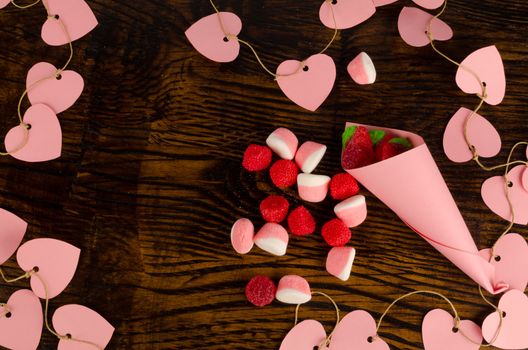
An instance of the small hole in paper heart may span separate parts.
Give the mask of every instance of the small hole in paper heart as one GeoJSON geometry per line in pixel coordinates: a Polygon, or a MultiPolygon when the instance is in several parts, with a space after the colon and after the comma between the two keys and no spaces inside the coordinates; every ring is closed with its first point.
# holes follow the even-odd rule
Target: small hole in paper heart
{"type": "Polygon", "coordinates": [[[56,19],[54,20],[59,20],[60,18],[61,17],[57,14],[55,15],[52,16],[52,18],[56,19]]]}
{"type": "Polygon", "coordinates": [[[65,335],[67,339],[72,339],[72,335],[69,333],[68,333],[65,335]]]}
{"type": "Polygon", "coordinates": [[[495,256],[494,259],[496,262],[500,262],[501,260],[501,256],[495,256]]]}
{"type": "Polygon", "coordinates": [[[509,181],[508,181],[507,185],[509,188],[513,187],[513,182],[509,181]]]}
{"type": "Polygon", "coordinates": [[[458,333],[459,332],[459,328],[457,327],[453,327],[452,330],[453,333],[458,333]]]}
{"type": "Polygon", "coordinates": [[[374,342],[374,338],[371,336],[370,335],[367,339],[368,343],[373,343],[374,342]]]}
{"type": "Polygon", "coordinates": [[[482,82],[482,84],[485,88],[487,86],[486,82],[482,82]]]}
{"type": "Polygon", "coordinates": [[[224,42],[228,42],[229,40],[229,38],[228,37],[224,37],[223,40],[224,42]]]}
{"type": "Polygon", "coordinates": [[[9,312],[5,314],[6,319],[7,318],[11,318],[12,317],[12,313],[10,312],[9,312]]]}
{"type": "Polygon", "coordinates": [[[38,273],[39,272],[39,268],[40,267],[36,266],[32,269],[33,272],[38,273]]]}
{"type": "Polygon", "coordinates": [[[59,73],[56,77],[56,80],[61,80],[62,79],[62,75],[60,74],[59,73]]]}
{"type": "Polygon", "coordinates": [[[27,130],[31,130],[32,127],[31,124],[25,124],[26,131],[27,130]]]}
{"type": "Polygon", "coordinates": [[[319,350],[319,346],[315,346],[314,345],[313,350],[319,350]]]}
{"type": "Polygon", "coordinates": [[[507,313],[503,311],[502,312],[502,316],[504,319],[507,315],[507,313]]]}
{"type": "Polygon", "coordinates": [[[332,5],[336,5],[338,1],[337,0],[333,0],[331,1],[332,5]]]}
{"type": "Polygon", "coordinates": [[[303,69],[304,72],[308,72],[309,71],[309,67],[308,66],[304,66],[303,69]]]}

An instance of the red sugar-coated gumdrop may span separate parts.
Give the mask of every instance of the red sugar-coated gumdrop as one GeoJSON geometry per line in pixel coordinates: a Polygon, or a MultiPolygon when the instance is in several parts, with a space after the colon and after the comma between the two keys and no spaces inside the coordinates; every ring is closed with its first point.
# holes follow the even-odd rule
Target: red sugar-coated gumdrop
{"type": "Polygon", "coordinates": [[[322,231],[322,235],[325,241],[331,246],[336,247],[343,246],[349,242],[351,238],[352,234],[350,230],[342,220],[335,218],[323,224],[322,231]]]}
{"type": "Polygon", "coordinates": [[[269,167],[271,163],[272,159],[272,153],[271,149],[266,146],[259,145],[255,144],[250,144],[245,151],[242,164],[245,169],[251,172],[255,172],[263,170],[269,167]]]}
{"type": "Polygon", "coordinates": [[[264,220],[267,222],[278,223],[282,222],[286,217],[288,213],[289,207],[289,203],[285,197],[278,195],[270,195],[260,203],[260,211],[264,220]]]}
{"type": "Polygon", "coordinates": [[[303,236],[311,234],[315,231],[316,223],[313,217],[309,211],[303,206],[299,206],[291,212],[288,218],[288,225],[290,232],[294,235],[299,236],[303,236]]]}
{"type": "Polygon", "coordinates": [[[261,275],[257,275],[250,280],[246,286],[245,293],[248,301],[256,306],[262,307],[271,304],[274,300],[276,291],[276,287],[274,283],[269,277],[261,275]]]}
{"type": "Polygon", "coordinates": [[[298,168],[294,161],[282,159],[273,164],[270,170],[270,176],[272,181],[276,186],[280,188],[284,188],[289,187],[295,184],[297,180],[298,168]]]}
{"type": "Polygon", "coordinates": [[[330,193],[333,199],[338,200],[342,200],[347,199],[358,194],[359,190],[359,186],[357,182],[353,176],[347,173],[340,173],[333,176],[330,185],[330,193]]]}

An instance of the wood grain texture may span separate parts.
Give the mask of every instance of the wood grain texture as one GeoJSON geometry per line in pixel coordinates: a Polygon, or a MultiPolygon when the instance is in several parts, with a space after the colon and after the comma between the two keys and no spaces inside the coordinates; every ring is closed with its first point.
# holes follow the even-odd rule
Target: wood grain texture
{"type": "MultiPolygon", "coordinates": [[[[233,253],[229,241],[230,225],[239,217],[250,217],[259,227],[258,202],[270,193],[277,193],[265,174],[254,176],[241,170],[242,150],[251,142],[262,142],[275,127],[289,127],[302,139],[326,143],[330,148],[317,172],[330,175],[339,171],[339,136],[346,120],[406,129],[424,136],[480,247],[487,247],[507,224],[489,211],[480,198],[480,185],[488,176],[471,164],[457,165],[447,161],[441,146],[443,130],[451,115],[461,106],[472,107],[476,100],[458,90],[454,81],[455,68],[427,48],[410,48],[399,37],[396,26],[399,10],[411,1],[401,1],[379,9],[374,17],[354,29],[342,31],[328,53],[336,60],[338,75],[336,85],[327,102],[315,113],[305,112],[286,99],[271,78],[259,68],[249,50],[243,48],[236,62],[219,65],[200,56],[182,34],[193,22],[212,12],[207,0],[89,0],[101,24],[90,35],[75,43],[76,56],[70,67],[83,75],[87,86],[77,105],[60,115],[64,136],[63,156],[59,160],[42,164],[26,164],[7,157],[0,159],[0,206],[24,218],[30,224],[26,238],[47,237],[62,239],[83,249],[77,274],[67,290],[51,302],[51,310],[68,303],[81,303],[98,311],[117,328],[109,349],[276,349],[293,323],[293,308],[277,303],[260,310],[247,304],[243,286],[254,274],[267,274],[277,280],[286,273],[306,276],[313,289],[330,294],[345,312],[361,308],[377,317],[393,299],[406,292],[425,288],[444,292],[454,301],[463,317],[480,322],[490,310],[480,299],[474,283],[404,225],[391,211],[364,190],[370,208],[368,221],[355,230],[352,244],[359,250],[352,278],[345,284],[324,272],[327,249],[319,234],[303,239],[292,237],[287,257],[275,258],[256,249],[244,258],[233,253]],[[371,86],[356,86],[346,73],[346,64],[361,51],[369,52],[378,70],[378,82],[371,86]]],[[[484,106],[482,113],[497,127],[503,138],[504,150],[492,163],[503,161],[508,147],[528,137],[526,117],[528,75],[526,29],[528,22],[528,3],[523,0],[453,0],[443,18],[454,28],[455,38],[438,46],[459,61],[479,47],[496,44],[503,56],[508,79],[507,96],[499,107],[484,106]]],[[[317,15],[321,0],[290,1],[268,0],[218,0],[220,8],[238,13],[245,23],[241,36],[254,44],[269,67],[276,67],[282,60],[305,57],[320,49],[332,33],[318,22],[317,15]]],[[[24,88],[25,74],[37,61],[63,62],[67,50],[47,47],[39,36],[45,13],[40,7],[22,11],[8,5],[0,14],[0,135],[16,124],[16,102],[24,88]]],[[[380,333],[394,349],[421,349],[421,321],[426,311],[437,306],[447,308],[440,300],[419,296],[405,301],[390,314],[380,333]]],[[[312,317],[322,321],[329,331],[334,321],[332,307],[318,297],[300,312],[303,318],[312,317]]],[[[332,200],[309,206],[320,224],[332,217],[332,200]]],[[[27,282],[1,286],[0,302],[27,282]]],[[[55,349],[57,340],[45,332],[40,349],[55,349]]],[[[13,258],[4,267],[11,277],[21,274],[13,258]]],[[[293,203],[299,202],[294,192],[286,193],[293,203]]],[[[526,227],[515,227],[515,231],[526,235],[526,227]]]]}

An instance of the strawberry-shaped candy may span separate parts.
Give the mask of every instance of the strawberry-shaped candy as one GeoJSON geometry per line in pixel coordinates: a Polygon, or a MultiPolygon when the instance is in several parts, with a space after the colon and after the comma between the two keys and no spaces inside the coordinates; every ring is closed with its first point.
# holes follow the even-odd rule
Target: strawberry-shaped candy
{"type": "Polygon", "coordinates": [[[350,126],[344,131],[342,138],[343,146],[342,163],[343,169],[354,169],[372,164],[375,160],[373,144],[369,131],[364,126],[350,126]]]}
{"type": "Polygon", "coordinates": [[[376,145],[375,151],[376,161],[382,161],[393,157],[405,152],[413,147],[411,143],[408,139],[404,138],[397,137],[392,135],[387,135],[376,145]]]}

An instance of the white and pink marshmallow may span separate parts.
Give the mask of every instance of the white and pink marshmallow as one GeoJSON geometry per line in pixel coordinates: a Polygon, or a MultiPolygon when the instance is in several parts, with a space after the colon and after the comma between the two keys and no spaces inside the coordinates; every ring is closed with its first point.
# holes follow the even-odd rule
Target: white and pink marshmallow
{"type": "Polygon", "coordinates": [[[308,282],[303,278],[299,276],[295,275],[288,275],[281,278],[278,284],[276,295],[277,300],[283,303],[296,305],[303,304],[311,300],[311,290],[308,282]]]}
{"type": "Polygon", "coordinates": [[[289,238],[288,234],[285,228],[279,224],[275,223],[266,223],[257,233],[254,238],[254,243],[261,249],[271,254],[278,256],[282,256],[286,254],[289,238]]]}
{"type": "Polygon", "coordinates": [[[237,253],[242,254],[246,254],[250,252],[254,245],[254,225],[250,220],[245,218],[241,218],[234,223],[231,230],[231,242],[234,249],[237,253]]]}
{"type": "Polygon", "coordinates": [[[318,165],[322,159],[326,152],[327,146],[322,144],[310,141],[307,141],[300,146],[295,156],[295,161],[303,173],[311,173],[318,165]]]}
{"type": "Polygon", "coordinates": [[[329,251],[326,262],[326,268],[327,272],[343,281],[347,281],[351,274],[352,268],[356,253],[356,250],[352,247],[334,247],[329,251]]]}
{"type": "Polygon", "coordinates": [[[324,200],[328,192],[329,186],[331,179],[330,177],[323,175],[318,175],[302,173],[298,175],[297,180],[298,191],[300,198],[308,202],[318,203],[324,200]]]}
{"type": "Polygon", "coordinates": [[[363,223],[367,217],[367,209],[366,200],[363,195],[356,195],[341,202],[334,207],[334,211],[337,217],[343,221],[347,227],[351,228],[356,227],[363,223]]]}
{"type": "Polygon", "coordinates": [[[352,60],[349,64],[347,68],[348,72],[353,80],[358,84],[362,85],[371,84],[375,82],[377,73],[373,62],[369,55],[364,52],[362,52],[352,60]]]}
{"type": "Polygon", "coordinates": [[[294,133],[288,129],[284,128],[278,128],[267,137],[266,143],[278,156],[284,159],[289,160],[293,160],[297,151],[298,145],[298,140],[294,133]]]}

